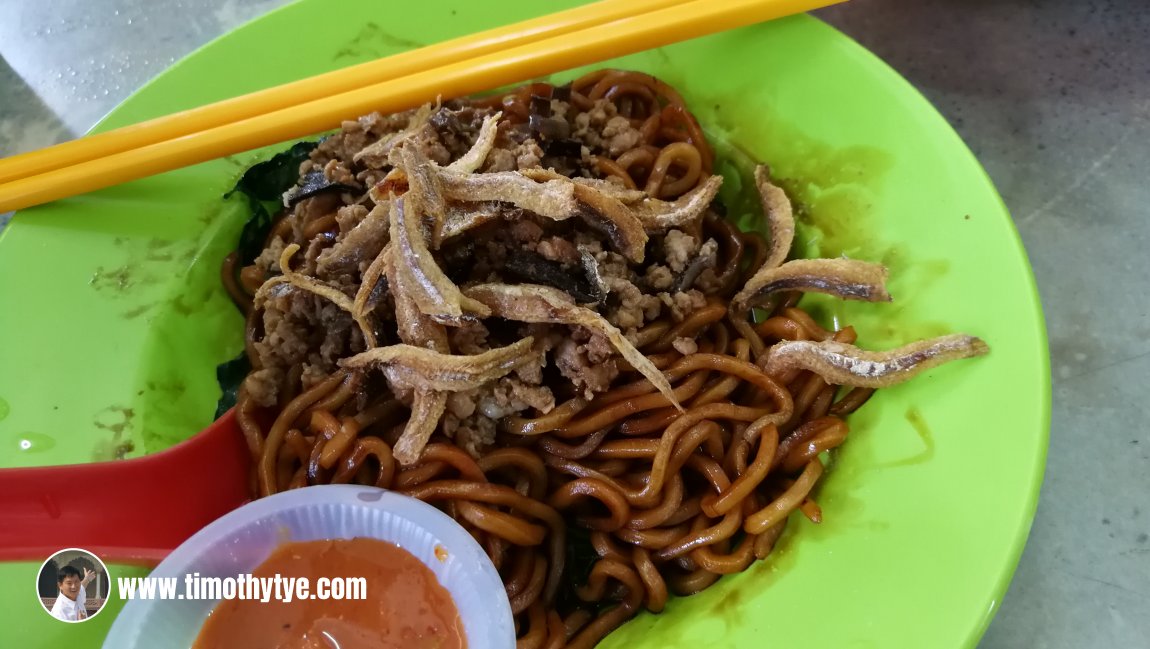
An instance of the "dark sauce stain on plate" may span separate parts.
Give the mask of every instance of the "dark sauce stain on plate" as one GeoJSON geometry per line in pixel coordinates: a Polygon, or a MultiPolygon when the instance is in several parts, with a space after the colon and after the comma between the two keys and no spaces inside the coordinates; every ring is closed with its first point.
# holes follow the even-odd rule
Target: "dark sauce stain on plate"
{"type": "Polygon", "coordinates": [[[187,385],[182,379],[173,379],[164,381],[152,380],[147,381],[146,386],[147,390],[165,394],[170,397],[176,397],[183,394],[187,389],[187,385]]]}
{"type": "MultiPolygon", "coordinates": [[[[879,462],[873,455],[853,454],[850,446],[846,443],[831,456],[835,459],[833,473],[851,482],[861,479],[864,474],[871,471],[921,465],[930,461],[936,455],[936,446],[935,437],[921,410],[914,405],[905,410],[903,415],[919,442],[919,450],[901,458],[879,462]],[[844,461],[838,461],[844,453],[849,457],[844,461]]],[[[861,409],[849,417],[847,421],[851,428],[850,436],[858,436],[855,418],[861,415],[874,419],[879,416],[877,409],[869,403],[867,408],[861,409]]],[[[905,429],[898,425],[890,426],[888,421],[888,427],[883,429],[882,434],[906,437],[905,429]]],[[[836,500],[849,499],[849,495],[836,490],[836,500]]],[[[908,442],[900,440],[900,445],[905,447],[908,442]]],[[[866,428],[875,428],[872,424],[866,428]]]]}
{"type": "Polygon", "coordinates": [[[242,171],[246,169],[252,162],[245,156],[231,154],[220,159],[242,171]]]}
{"type": "Polygon", "coordinates": [[[390,33],[378,24],[374,22],[367,22],[356,35],[334,54],[334,61],[342,61],[346,59],[361,60],[380,57],[397,52],[421,48],[426,44],[390,33]]]}
{"type": "Polygon", "coordinates": [[[913,456],[879,465],[883,467],[895,467],[919,465],[928,461],[934,457],[936,448],[933,435],[920,410],[916,406],[907,409],[904,416],[923,444],[922,450],[913,456]]]}
{"type": "Polygon", "coordinates": [[[122,265],[115,267],[98,266],[89,281],[94,290],[120,296],[129,295],[142,286],[150,286],[158,284],[163,280],[163,275],[152,272],[149,266],[171,262],[175,253],[176,242],[153,237],[142,242],[122,237],[116,237],[113,242],[119,247],[127,249],[127,260],[122,265]]]}
{"type": "Polygon", "coordinates": [[[785,530],[772,551],[764,560],[754,562],[743,572],[725,576],[708,589],[688,597],[672,597],[668,602],[668,610],[682,608],[671,614],[654,615],[644,614],[624,627],[636,626],[639,636],[632,636],[629,632],[626,637],[640,637],[644,633],[639,629],[658,626],[661,637],[683,639],[673,644],[662,644],[664,648],[692,649],[697,643],[689,639],[688,629],[700,623],[701,618],[721,624],[724,630],[715,637],[722,638],[725,631],[745,627],[749,624],[761,624],[765,628],[773,623],[769,612],[759,608],[755,601],[758,592],[772,587],[774,581],[791,569],[805,544],[811,537],[810,531],[818,528],[796,513],[789,521],[785,530]]]}
{"type": "Polygon", "coordinates": [[[177,294],[174,298],[170,299],[166,304],[176,313],[182,316],[190,316],[196,313],[202,306],[203,302],[194,301],[190,301],[182,294],[177,294]]]}
{"type": "Polygon", "coordinates": [[[124,253],[123,263],[118,266],[97,266],[88,282],[92,289],[105,298],[128,301],[128,308],[118,314],[125,321],[132,321],[152,312],[162,300],[159,293],[170,279],[179,274],[179,265],[190,260],[194,253],[192,242],[154,237],[146,239],[116,236],[112,243],[124,253]]]}
{"type": "Polygon", "coordinates": [[[116,405],[111,405],[96,413],[93,421],[95,426],[98,428],[110,431],[116,434],[121,434],[130,427],[135,414],[134,409],[116,405]]]}
{"type": "Polygon", "coordinates": [[[92,453],[92,461],[97,462],[101,462],[125,459],[135,451],[136,447],[135,443],[131,440],[121,440],[113,436],[112,439],[99,440],[94,447],[92,453]]]}
{"type": "Polygon", "coordinates": [[[152,309],[155,306],[151,304],[144,304],[129,310],[122,313],[121,317],[127,320],[132,320],[146,313],[152,309]]]}
{"type": "Polygon", "coordinates": [[[736,628],[741,624],[745,624],[747,619],[744,610],[744,592],[740,589],[734,588],[729,590],[726,594],[711,607],[709,613],[720,619],[726,628],[736,628]]]}
{"type": "Polygon", "coordinates": [[[118,405],[111,405],[95,413],[93,420],[95,428],[111,432],[111,438],[98,441],[93,450],[93,460],[98,461],[106,461],[116,459],[123,459],[135,450],[135,443],[129,438],[135,417],[135,409],[118,405]]]}
{"type": "Polygon", "coordinates": [[[122,293],[126,292],[136,284],[137,280],[131,266],[127,264],[119,267],[110,269],[100,265],[89,280],[89,284],[95,291],[106,292],[112,291],[122,293]]]}

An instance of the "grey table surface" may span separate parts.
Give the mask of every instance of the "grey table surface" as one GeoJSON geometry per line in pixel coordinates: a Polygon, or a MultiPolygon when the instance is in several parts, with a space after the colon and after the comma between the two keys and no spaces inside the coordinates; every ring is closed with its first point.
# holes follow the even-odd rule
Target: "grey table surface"
{"type": "MultiPolygon", "coordinates": [[[[1145,0],[856,0],[816,13],[862,43],[898,70],[938,107],[981,160],[1011,210],[1035,270],[1050,336],[1054,391],[1053,421],[1048,466],[1036,519],[1012,586],[979,647],[1085,648],[1090,647],[1150,648],[1150,437],[1144,428],[1150,409],[1142,391],[1150,385],[1150,325],[1146,285],[1150,270],[1150,6],[1145,0]]],[[[284,0],[55,0],[50,1],[0,0],[0,156],[31,149],[80,134],[141,84],[209,39],[283,4],[284,0]]]]}

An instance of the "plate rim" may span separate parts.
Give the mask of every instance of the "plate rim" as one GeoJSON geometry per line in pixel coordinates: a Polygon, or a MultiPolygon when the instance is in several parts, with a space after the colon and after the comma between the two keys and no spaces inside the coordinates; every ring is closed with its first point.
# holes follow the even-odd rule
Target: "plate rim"
{"type": "MultiPolygon", "coordinates": [[[[1037,387],[1036,402],[1039,417],[1034,422],[1039,434],[1025,498],[1019,496],[1019,502],[1025,505],[1025,512],[1011,533],[1011,544],[1008,552],[1009,560],[997,570],[998,576],[991,590],[994,595],[985,615],[970,630],[962,645],[968,647],[976,646],[1000,607],[1018,566],[1032,530],[1043,483],[1049,450],[1052,409],[1052,389],[1048,334],[1040,295],[1032,266],[1021,236],[1006,204],[983,165],[934,104],[919,89],[885,61],[849,35],[816,16],[805,14],[779,20],[808,20],[816,23],[849,46],[855,56],[867,61],[867,65],[879,71],[906,94],[914,97],[934,123],[932,130],[946,134],[954,151],[961,150],[968,164],[979,170],[982,190],[993,196],[997,215],[1006,220],[1011,237],[1010,246],[1024,263],[1027,271],[1025,275],[1032,329],[1031,343],[1038,346],[1041,365],[1036,368],[1043,382],[1037,387]]],[[[127,102],[135,101],[141,93],[148,93],[160,78],[183,66],[192,58],[271,16],[289,12],[302,5],[318,4],[321,0],[293,0],[258,16],[214,38],[194,49],[133,91],[89,129],[89,134],[106,131],[127,102]]],[[[0,247],[11,227],[11,223],[0,235],[0,247]]]]}

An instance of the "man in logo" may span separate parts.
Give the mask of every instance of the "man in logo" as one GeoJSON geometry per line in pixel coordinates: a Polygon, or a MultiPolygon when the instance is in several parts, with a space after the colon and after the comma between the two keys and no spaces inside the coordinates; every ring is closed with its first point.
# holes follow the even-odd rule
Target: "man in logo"
{"type": "Polygon", "coordinates": [[[59,594],[51,610],[52,615],[61,620],[71,622],[77,622],[87,618],[85,586],[94,579],[95,573],[85,567],[83,575],[74,566],[66,565],[59,570],[57,578],[59,594]]]}

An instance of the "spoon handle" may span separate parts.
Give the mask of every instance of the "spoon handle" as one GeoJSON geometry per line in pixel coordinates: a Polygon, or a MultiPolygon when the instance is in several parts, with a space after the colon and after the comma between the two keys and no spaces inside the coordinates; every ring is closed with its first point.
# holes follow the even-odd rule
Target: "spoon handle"
{"type": "Polygon", "coordinates": [[[181,444],[142,458],[86,464],[8,469],[0,469],[0,560],[41,560],[64,548],[83,548],[108,561],[155,564],[206,524],[250,500],[251,456],[231,410],[207,428],[181,444]]]}

